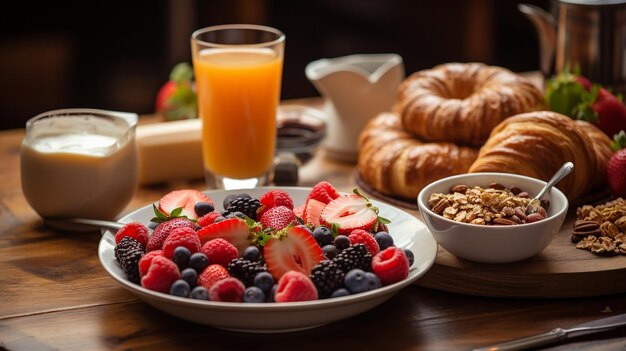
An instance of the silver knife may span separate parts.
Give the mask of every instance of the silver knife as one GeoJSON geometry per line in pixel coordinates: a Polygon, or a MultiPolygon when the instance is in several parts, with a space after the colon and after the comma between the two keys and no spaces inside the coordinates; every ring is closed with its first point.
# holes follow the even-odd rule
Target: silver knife
{"type": "Polygon", "coordinates": [[[596,320],[578,325],[568,329],[557,328],[549,332],[514,340],[475,349],[472,351],[507,351],[522,350],[530,348],[549,344],[568,339],[585,335],[607,331],[621,327],[626,325],[626,313],[610,317],[596,320]]]}

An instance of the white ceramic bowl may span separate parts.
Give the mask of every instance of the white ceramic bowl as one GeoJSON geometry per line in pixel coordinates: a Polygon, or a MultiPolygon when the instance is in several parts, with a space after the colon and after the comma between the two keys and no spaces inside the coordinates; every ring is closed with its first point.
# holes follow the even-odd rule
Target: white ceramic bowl
{"type": "Polygon", "coordinates": [[[431,211],[428,200],[432,193],[448,193],[451,186],[459,184],[464,184],[471,187],[476,186],[487,187],[489,183],[496,182],[510,188],[515,186],[535,196],[547,182],[524,176],[501,173],[475,173],[453,176],[436,181],[425,187],[419,194],[417,200],[420,211],[428,228],[438,243],[449,252],[458,257],[477,262],[492,263],[503,263],[519,261],[528,258],[537,254],[547,247],[560,229],[566,216],[568,207],[568,200],[560,190],[554,188],[543,197],[550,201],[550,205],[547,218],[537,222],[519,225],[506,226],[494,225],[480,225],[457,222],[446,218],[431,211]]]}
{"type": "MultiPolygon", "coordinates": [[[[105,230],[99,245],[99,257],[102,265],[109,275],[125,288],[149,304],[160,310],[183,319],[224,329],[248,332],[267,333],[292,331],[310,328],[353,316],[375,307],[393,296],[403,288],[413,283],[431,267],[436,257],[437,245],[424,224],[408,213],[380,202],[372,201],[380,210],[380,215],[390,220],[389,230],[397,246],[411,249],[416,259],[407,278],[400,282],[364,293],[344,297],[313,301],[284,303],[235,303],[204,301],[182,298],[149,290],[127,280],[124,273],[114,258],[114,233],[105,230]]],[[[147,223],[153,216],[152,205],[148,205],[125,216],[119,221],[126,223],[136,221],[147,223]]],[[[303,204],[311,188],[292,188],[280,187],[290,194],[296,205],[303,204]]],[[[243,191],[211,191],[206,193],[220,209],[223,198],[232,193],[239,193],[243,191]]],[[[245,191],[253,197],[259,197],[272,188],[258,188],[245,191]]]]}

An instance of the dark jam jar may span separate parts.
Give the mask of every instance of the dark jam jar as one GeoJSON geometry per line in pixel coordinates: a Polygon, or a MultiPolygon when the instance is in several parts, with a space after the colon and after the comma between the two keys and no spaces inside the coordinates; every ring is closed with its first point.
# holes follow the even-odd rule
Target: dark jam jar
{"type": "Polygon", "coordinates": [[[294,105],[288,105],[279,107],[277,119],[277,131],[276,158],[273,177],[273,184],[283,186],[293,186],[298,184],[298,170],[300,166],[305,164],[312,159],[317,148],[324,138],[326,134],[326,126],[325,115],[320,111],[309,107],[294,105]]]}
{"type": "Polygon", "coordinates": [[[277,119],[277,143],[276,148],[277,154],[286,153],[293,153],[303,165],[313,157],[314,153],[326,134],[326,127],[325,116],[321,111],[307,107],[295,105],[279,107],[277,119]]]}

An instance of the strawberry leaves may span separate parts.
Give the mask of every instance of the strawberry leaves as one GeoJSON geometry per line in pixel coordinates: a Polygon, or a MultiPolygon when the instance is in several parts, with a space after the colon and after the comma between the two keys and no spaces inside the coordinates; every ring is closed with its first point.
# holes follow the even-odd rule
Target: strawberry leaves
{"type": "Polygon", "coordinates": [[[574,110],[582,100],[584,95],[588,95],[589,94],[582,84],[578,82],[575,75],[568,72],[564,72],[547,82],[545,99],[551,110],[574,118],[574,110]]]}
{"type": "Polygon", "coordinates": [[[157,97],[156,111],[163,113],[166,120],[171,120],[192,119],[198,117],[197,106],[197,96],[193,88],[193,70],[190,64],[184,62],[176,65],[170,73],[169,81],[162,87],[157,97]]]}
{"type": "Polygon", "coordinates": [[[374,211],[377,215],[377,221],[374,225],[373,230],[376,232],[380,223],[385,224],[389,224],[392,222],[391,221],[383,217],[378,215],[379,213],[379,208],[373,205],[365,195],[361,193],[359,189],[354,187],[353,192],[356,194],[364,198],[366,202],[366,206],[374,211]]]}
{"type": "Polygon", "coordinates": [[[149,221],[156,223],[161,223],[176,218],[186,218],[195,223],[197,219],[190,218],[185,215],[181,215],[183,208],[181,207],[176,208],[168,215],[163,212],[153,203],[153,209],[155,216],[149,221]]]}
{"type": "Polygon", "coordinates": [[[611,145],[611,149],[616,152],[624,148],[626,148],[626,134],[624,130],[621,130],[618,134],[614,135],[613,141],[611,145]]]}

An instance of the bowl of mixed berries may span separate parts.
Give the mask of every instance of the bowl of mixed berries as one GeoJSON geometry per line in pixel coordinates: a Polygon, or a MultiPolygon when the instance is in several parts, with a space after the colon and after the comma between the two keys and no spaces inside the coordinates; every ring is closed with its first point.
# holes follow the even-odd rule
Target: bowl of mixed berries
{"type": "Polygon", "coordinates": [[[330,183],[322,182],[311,188],[262,188],[234,191],[216,191],[202,192],[187,189],[172,191],[153,204],[135,211],[119,220],[125,225],[117,232],[105,231],[99,247],[99,256],[105,270],[126,288],[151,305],[178,317],[224,329],[261,332],[272,332],[304,329],[324,324],[354,315],[380,304],[424,274],[434,262],[437,249],[436,243],[423,224],[411,215],[394,207],[368,199],[356,188],[352,193],[340,194],[330,183]]]}

